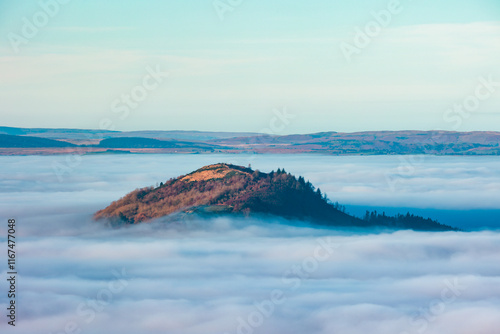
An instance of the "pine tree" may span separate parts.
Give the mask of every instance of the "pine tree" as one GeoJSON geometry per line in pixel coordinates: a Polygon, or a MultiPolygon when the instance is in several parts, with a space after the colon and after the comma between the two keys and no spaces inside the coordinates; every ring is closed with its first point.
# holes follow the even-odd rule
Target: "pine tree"
{"type": "Polygon", "coordinates": [[[299,176],[298,181],[300,184],[304,186],[305,184],[305,179],[301,176],[299,176]]]}

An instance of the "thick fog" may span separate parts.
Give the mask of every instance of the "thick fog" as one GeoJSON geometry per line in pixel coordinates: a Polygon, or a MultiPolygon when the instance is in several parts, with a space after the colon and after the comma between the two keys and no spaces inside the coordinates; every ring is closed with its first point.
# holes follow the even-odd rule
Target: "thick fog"
{"type": "Polygon", "coordinates": [[[265,172],[279,167],[304,176],[341,204],[464,210],[499,210],[500,159],[484,157],[416,157],[408,167],[397,157],[370,157],[195,155],[128,155],[124,156],[84,156],[77,164],[67,165],[64,157],[0,157],[1,170],[0,191],[1,235],[6,236],[8,217],[17,219],[18,315],[15,329],[7,325],[6,241],[2,238],[0,300],[2,333],[125,333],[228,333],[312,333],[436,334],[495,333],[500,327],[500,234],[495,229],[481,231],[433,233],[314,229],[309,227],[293,227],[278,218],[231,219],[219,218],[205,220],[193,218],[172,226],[164,220],[115,230],[91,219],[92,213],[135,188],[154,184],[214,162],[229,162],[251,166],[265,172]],[[55,163],[68,167],[63,173],[53,169],[55,163]]]}

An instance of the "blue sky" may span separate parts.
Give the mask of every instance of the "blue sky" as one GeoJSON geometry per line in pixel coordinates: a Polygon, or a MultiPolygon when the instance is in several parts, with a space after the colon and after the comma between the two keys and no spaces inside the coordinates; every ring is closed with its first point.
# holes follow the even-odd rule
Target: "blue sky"
{"type": "Polygon", "coordinates": [[[467,112],[460,113],[454,106],[473,101],[482,78],[500,83],[500,3],[496,0],[462,1],[401,0],[397,6],[392,1],[265,1],[261,0],[147,1],[65,1],[61,4],[55,0],[13,2],[0,0],[0,111],[3,125],[29,127],[64,127],[87,128],[111,127],[120,130],[156,129],[161,130],[261,131],[269,126],[277,110],[285,110],[293,116],[276,134],[328,131],[394,130],[403,129],[500,130],[500,86],[494,84],[492,90],[467,112]],[[359,31],[365,31],[369,26],[374,29],[367,46],[359,47],[354,42],[359,31]],[[391,13],[383,26],[375,20],[373,13],[390,12],[391,5],[398,9],[391,13]],[[146,77],[153,68],[169,74],[155,83],[146,77]],[[340,46],[348,44],[358,49],[347,59],[340,46]],[[26,37],[26,22],[35,26],[36,32],[26,37]],[[125,104],[124,95],[132,96],[132,104],[125,104]],[[215,9],[214,3],[220,8],[230,9],[222,14],[215,9]],[[150,89],[144,89],[144,80],[150,83],[150,89]]]}

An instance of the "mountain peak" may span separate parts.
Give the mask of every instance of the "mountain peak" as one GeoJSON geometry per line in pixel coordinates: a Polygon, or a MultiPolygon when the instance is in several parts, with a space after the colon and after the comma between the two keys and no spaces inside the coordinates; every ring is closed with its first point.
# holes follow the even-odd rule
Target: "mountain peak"
{"type": "Polygon", "coordinates": [[[249,168],[223,163],[218,163],[206,166],[205,166],[181,178],[180,180],[185,182],[204,181],[219,179],[238,174],[245,175],[251,175],[253,171],[249,168]]]}
{"type": "Polygon", "coordinates": [[[279,168],[276,172],[264,173],[245,167],[224,163],[218,163],[203,167],[191,173],[171,179],[157,187],[147,187],[133,191],[94,215],[95,220],[107,219],[115,223],[136,224],[176,213],[245,214],[243,215],[258,214],[272,215],[294,220],[302,220],[313,224],[327,226],[355,226],[359,227],[382,226],[393,228],[409,228],[423,230],[451,230],[452,228],[431,220],[411,215],[391,217],[374,213],[362,219],[349,215],[337,204],[332,204],[320,190],[302,177],[296,177],[279,168]]]}

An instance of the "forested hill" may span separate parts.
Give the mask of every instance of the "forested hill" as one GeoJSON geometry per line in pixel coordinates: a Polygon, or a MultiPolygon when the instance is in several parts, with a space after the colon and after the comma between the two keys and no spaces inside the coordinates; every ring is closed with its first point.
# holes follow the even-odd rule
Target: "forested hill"
{"type": "Polygon", "coordinates": [[[240,213],[248,215],[255,214],[265,214],[307,221],[314,224],[330,226],[355,226],[359,227],[380,226],[421,230],[453,230],[453,228],[438,223],[429,219],[410,215],[391,217],[375,214],[370,215],[364,220],[345,213],[341,206],[332,204],[320,191],[302,177],[296,177],[281,169],[268,173],[264,173],[244,167],[221,163],[203,167],[189,174],[163,182],[157,187],[149,187],[135,190],[96,213],[95,219],[109,219],[115,222],[138,223],[179,212],[217,213],[232,214],[240,213]]]}

